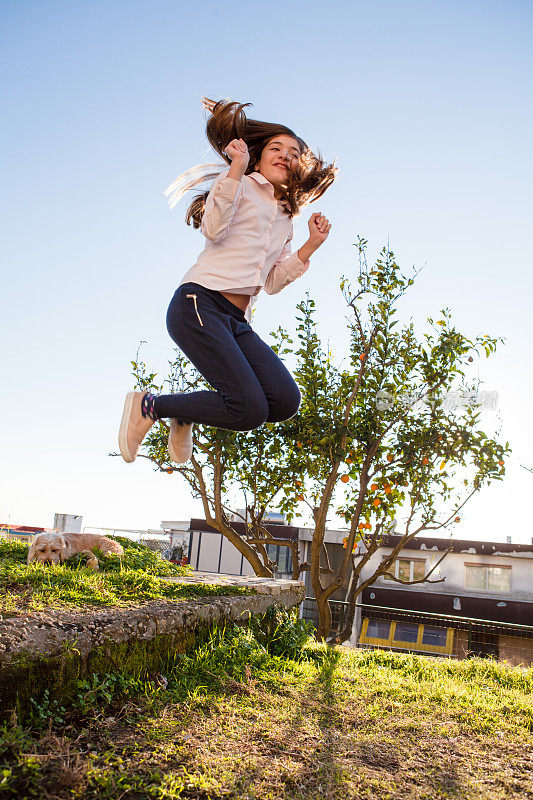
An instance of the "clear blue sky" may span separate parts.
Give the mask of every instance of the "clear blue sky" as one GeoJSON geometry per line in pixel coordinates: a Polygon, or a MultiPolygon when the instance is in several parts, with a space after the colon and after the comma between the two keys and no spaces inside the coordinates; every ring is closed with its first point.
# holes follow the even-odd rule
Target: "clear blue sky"
{"type": "Polygon", "coordinates": [[[533,463],[531,350],[533,281],[530,236],[532,214],[532,3],[514,0],[330,2],[172,2],[3,0],[0,6],[2,89],[2,290],[1,409],[3,428],[0,479],[0,522],[52,526],[54,512],[82,514],[86,526],[156,528],[162,519],[183,519],[203,513],[179,478],[154,474],[147,461],[127,465],[106,455],[115,448],[124,395],[131,388],[130,363],[141,338],[147,360],[163,372],[173,349],[165,327],[165,310],[175,289],[203,246],[201,234],[184,225],[185,199],[170,212],[162,191],[184,169],[213,158],[206,141],[201,96],[252,101],[251,117],[287,123],[329,160],[336,157],[341,176],[323,198],[303,212],[295,227],[295,246],[305,239],[309,214],[322,210],[333,224],[328,242],[313,256],[309,272],[278,295],[260,294],[253,325],[265,340],[278,323],[293,328],[295,307],[308,289],[318,306],[321,335],[341,354],[346,352],[347,333],[339,278],[355,270],[354,245],[358,233],[368,239],[370,259],[389,241],[400,265],[425,266],[401,311],[422,327],[425,317],[448,305],[461,331],[507,337],[496,356],[478,365],[486,389],[499,391],[499,409],[481,418],[487,432],[498,424],[514,449],[505,481],[488,488],[466,510],[455,537],[530,542],[533,531],[528,501],[533,491],[533,476],[519,466],[533,463]]]}

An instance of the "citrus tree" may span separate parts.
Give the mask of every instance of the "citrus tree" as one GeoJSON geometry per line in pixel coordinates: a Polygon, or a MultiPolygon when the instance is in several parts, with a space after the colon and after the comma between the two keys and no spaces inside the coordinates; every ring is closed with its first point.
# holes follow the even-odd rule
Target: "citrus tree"
{"type": "Polygon", "coordinates": [[[401,584],[428,582],[446,554],[419,581],[402,581],[389,572],[399,553],[419,534],[428,531],[443,531],[460,522],[461,510],[472,496],[492,480],[502,480],[509,443],[502,444],[482,431],[479,424],[482,407],[494,401],[490,394],[480,392],[480,380],[469,377],[469,367],[480,355],[491,356],[500,340],[484,334],[470,339],[454,327],[449,309],[442,309],[437,319],[427,318],[428,330],[418,338],[412,322],[400,325],[397,315],[399,301],[413,284],[417,274],[403,275],[391,251],[384,247],[372,268],[367,265],[365,239],[357,239],[359,270],[354,290],[344,276],[340,286],[348,308],[349,366],[339,370],[321,346],[313,316],[314,300],[300,304],[298,366],[294,373],[303,395],[298,417],[302,474],[307,475],[306,494],[313,509],[314,530],[310,558],[311,581],[319,612],[318,636],[325,639],[331,632],[330,597],[346,583],[351,571],[349,606],[344,627],[331,636],[330,642],[341,643],[351,635],[357,597],[383,573],[401,584]],[[324,573],[322,566],[327,514],[332,505],[349,526],[344,542],[344,558],[333,574],[324,573]],[[391,552],[363,582],[359,577],[394,522],[401,535],[391,552]]]}
{"type": "MultiPolygon", "coordinates": [[[[479,420],[485,399],[479,391],[479,381],[469,377],[469,366],[481,355],[491,356],[500,340],[484,334],[470,339],[454,327],[449,309],[442,309],[437,319],[427,318],[427,330],[418,337],[412,322],[399,325],[398,302],[414,283],[417,272],[404,276],[389,248],[383,248],[371,269],[366,260],[366,240],[357,239],[358,266],[352,283],[343,275],[340,287],[346,305],[348,362],[343,368],[334,364],[331,352],[322,346],[315,321],[315,302],[308,295],[297,307],[296,341],[280,326],[272,335],[271,347],[280,357],[289,356],[296,362],[293,372],[303,398],[297,415],[286,422],[267,424],[245,433],[194,425],[195,452],[190,462],[178,466],[169,461],[166,449],[168,428],[164,419],[152,427],[140,453],[162,471],[173,471],[189,483],[193,496],[202,499],[206,522],[229,539],[260,576],[271,576],[276,565],[268,558],[268,543],[283,544],[292,550],[294,580],[308,569],[319,615],[317,637],[338,644],[351,636],[357,597],[383,573],[400,583],[431,582],[439,560],[421,580],[409,582],[396,578],[390,570],[399,552],[421,532],[449,529],[460,521],[461,508],[491,480],[502,480],[508,447],[480,430],[479,420]],[[262,521],[267,509],[274,507],[284,513],[289,523],[302,508],[307,508],[313,535],[308,563],[299,563],[297,542],[272,538],[262,521]],[[343,559],[333,570],[325,546],[327,515],[333,510],[347,525],[343,559]],[[363,570],[395,520],[402,533],[395,547],[370,576],[360,579],[363,570]],[[228,491],[237,489],[244,494],[247,516],[244,536],[237,534],[229,519],[228,491]],[[343,629],[332,632],[331,600],[335,592],[350,582],[348,615],[343,629]]],[[[160,385],[138,356],[132,364],[137,388],[181,392],[210,387],[177,350],[169,375],[160,385]]]]}

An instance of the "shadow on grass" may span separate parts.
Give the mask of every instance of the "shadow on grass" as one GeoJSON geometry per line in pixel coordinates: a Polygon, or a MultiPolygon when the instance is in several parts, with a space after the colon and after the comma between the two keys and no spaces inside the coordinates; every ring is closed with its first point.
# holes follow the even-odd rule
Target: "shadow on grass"
{"type": "MultiPolygon", "coordinates": [[[[369,795],[391,798],[400,798],[413,789],[429,791],[428,797],[441,798],[471,797],[461,785],[461,778],[454,762],[454,752],[440,752],[438,741],[433,742],[424,741],[424,748],[413,747],[412,741],[391,741],[386,734],[381,738],[378,730],[371,732],[368,741],[358,741],[356,745],[350,742],[350,733],[357,725],[358,711],[353,716],[346,707],[343,686],[343,675],[339,668],[342,655],[338,650],[328,647],[317,661],[317,675],[307,692],[309,703],[302,703],[294,711],[283,733],[283,739],[288,751],[294,751],[296,742],[306,742],[301,751],[301,768],[286,780],[287,797],[312,798],[320,794],[333,800],[348,797],[367,797],[366,791],[377,793],[369,795]],[[305,734],[310,730],[307,721],[310,715],[321,733],[314,740],[305,734]]],[[[367,727],[364,718],[360,721],[367,727]]]]}
{"type": "Polygon", "coordinates": [[[347,796],[343,787],[349,778],[339,756],[339,733],[342,729],[342,713],[335,688],[336,671],[342,654],[332,648],[328,648],[324,651],[317,653],[315,658],[318,674],[288,720],[284,730],[279,732],[280,744],[285,747],[292,760],[292,771],[284,773],[284,787],[287,797],[327,797],[331,800],[347,796]],[[316,725],[319,730],[315,733],[313,729],[316,725]],[[299,763],[298,769],[294,761],[299,763]]]}

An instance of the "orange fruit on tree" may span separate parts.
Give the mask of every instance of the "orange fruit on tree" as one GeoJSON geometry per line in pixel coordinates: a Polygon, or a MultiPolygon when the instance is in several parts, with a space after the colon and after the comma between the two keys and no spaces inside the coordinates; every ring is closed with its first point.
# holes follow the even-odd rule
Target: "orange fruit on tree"
{"type": "Polygon", "coordinates": [[[347,475],[342,475],[340,479],[342,482],[347,483],[349,480],[349,476],[347,475]]]}
{"type": "Polygon", "coordinates": [[[350,457],[349,457],[345,459],[345,461],[348,465],[349,464],[353,463],[353,459],[350,457]]]}
{"type": "Polygon", "coordinates": [[[368,522],[365,523],[365,528],[370,530],[371,528],[371,524],[368,522]]]}
{"type": "Polygon", "coordinates": [[[460,520],[460,517],[458,516],[456,516],[454,521],[457,522],[461,521],[460,520]]]}
{"type": "Polygon", "coordinates": [[[173,473],[173,468],[168,468],[167,467],[166,472],[169,474],[173,473]]]}
{"type": "Polygon", "coordinates": [[[374,506],[379,506],[381,501],[380,500],[379,498],[375,498],[373,501],[374,506]]]}
{"type": "Polygon", "coordinates": [[[429,462],[429,460],[426,456],[423,460],[423,464],[427,465],[429,462]]]}
{"type": "Polygon", "coordinates": [[[390,452],[387,456],[387,460],[391,463],[394,458],[394,457],[390,452]]]}
{"type": "Polygon", "coordinates": [[[501,467],[502,466],[504,465],[504,461],[503,460],[499,460],[498,463],[501,467]]]}
{"type": "Polygon", "coordinates": [[[392,490],[390,486],[391,485],[388,485],[384,487],[386,493],[389,494],[390,494],[392,490]]]}
{"type": "Polygon", "coordinates": [[[365,524],[364,523],[360,523],[359,526],[358,526],[360,530],[363,530],[365,528],[365,524]]]}
{"type": "Polygon", "coordinates": [[[361,354],[360,354],[359,358],[361,361],[365,358],[365,354],[363,353],[361,354]]]}
{"type": "Polygon", "coordinates": [[[371,486],[371,490],[374,491],[378,489],[378,484],[376,483],[372,483],[371,486]]]}

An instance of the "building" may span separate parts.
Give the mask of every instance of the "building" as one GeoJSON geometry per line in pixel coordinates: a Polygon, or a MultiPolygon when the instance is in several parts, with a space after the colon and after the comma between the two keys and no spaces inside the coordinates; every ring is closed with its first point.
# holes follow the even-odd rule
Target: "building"
{"type": "Polygon", "coordinates": [[[81,533],[81,529],[83,517],[81,515],[61,514],[56,513],[54,516],[54,529],[62,533],[81,533]]]}
{"type": "MultiPolygon", "coordinates": [[[[533,664],[533,545],[463,540],[418,537],[399,553],[392,571],[396,578],[412,581],[422,578],[451,546],[450,552],[429,578],[440,582],[404,585],[382,575],[361,594],[351,641],[360,645],[464,657],[469,654],[494,657],[515,664],[533,664]]],[[[373,573],[383,558],[391,552],[401,537],[389,534],[361,572],[362,581],[373,573]]]]}
{"type": "Polygon", "coordinates": [[[41,527],[25,526],[26,525],[21,526],[13,525],[8,523],[4,524],[0,524],[0,538],[17,540],[28,544],[36,534],[45,532],[49,530],[41,527]]]}
{"type": "MultiPolygon", "coordinates": [[[[433,538],[417,537],[398,556],[394,565],[394,577],[407,581],[419,580],[433,567],[451,545],[451,550],[429,579],[435,583],[404,584],[382,575],[359,595],[350,643],[354,646],[386,648],[462,658],[470,654],[494,657],[515,664],[533,664],[533,545],[433,538]]],[[[231,543],[202,519],[192,519],[189,524],[183,521],[163,523],[170,536],[183,541],[187,535],[188,561],[196,571],[252,576],[252,568],[231,543]]],[[[297,544],[301,562],[307,561],[313,530],[285,525],[280,514],[264,523],[274,538],[293,540],[297,544]]],[[[326,530],[325,548],[330,566],[335,571],[344,556],[343,542],[346,530],[326,530]]],[[[381,545],[362,570],[360,582],[364,582],[401,539],[393,533],[383,537],[381,545]]],[[[268,556],[278,564],[277,577],[292,577],[292,564],[290,548],[273,544],[268,546],[268,556]]],[[[350,588],[348,581],[332,595],[333,624],[342,627],[350,588]]],[[[301,612],[304,617],[316,621],[318,617],[308,570],[302,576],[307,588],[306,597],[301,612]]],[[[245,523],[234,518],[232,525],[239,534],[244,533],[245,523]]],[[[328,567],[325,554],[321,566],[328,567]]]]}
{"type": "MultiPolygon", "coordinates": [[[[194,570],[208,572],[247,576],[254,576],[254,570],[248,562],[230,542],[203,519],[191,519],[189,523],[178,523],[188,526],[186,547],[188,562],[194,570]]],[[[294,541],[298,546],[300,561],[305,558],[306,544],[299,539],[300,528],[284,525],[282,521],[275,521],[282,516],[275,514],[265,519],[264,526],[273,537],[294,541]]],[[[292,560],[290,548],[272,544],[267,547],[268,557],[279,566],[274,577],[292,577],[292,560]]],[[[231,525],[240,536],[245,534],[245,523],[232,519],[231,525]]],[[[179,530],[168,530],[172,543],[183,537],[183,528],[179,530]]]]}

